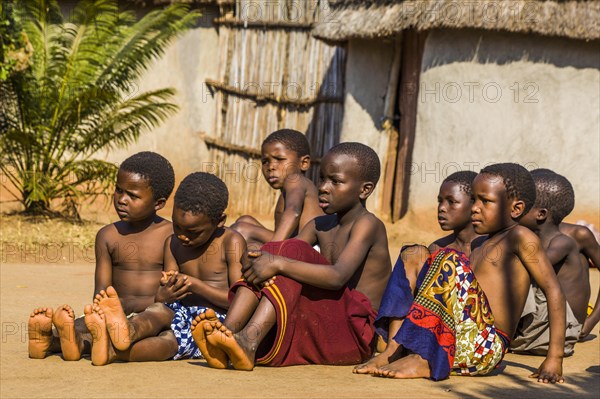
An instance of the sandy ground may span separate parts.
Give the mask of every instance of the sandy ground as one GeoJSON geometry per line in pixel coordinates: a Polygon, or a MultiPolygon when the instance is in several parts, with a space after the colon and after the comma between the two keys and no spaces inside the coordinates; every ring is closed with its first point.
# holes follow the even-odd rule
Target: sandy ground
{"type": "MultiPolygon", "coordinates": [[[[353,375],[350,367],[316,366],[302,366],[283,368],[258,368],[251,372],[209,369],[202,360],[153,363],[117,363],[102,367],[93,367],[88,358],[75,362],[65,362],[57,354],[40,361],[27,358],[27,317],[32,308],[42,305],[55,307],[67,302],[81,312],[93,289],[93,263],[71,264],[27,263],[27,264],[1,264],[1,323],[2,327],[0,393],[1,398],[90,398],[215,397],[274,398],[287,397],[316,398],[397,397],[526,398],[600,397],[600,346],[598,342],[598,326],[594,331],[592,340],[578,344],[574,356],[564,360],[564,373],[568,383],[552,386],[540,384],[526,377],[540,364],[542,358],[508,354],[499,371],[488,377],[454,377],[438,383],[426,380],[391,380],[366,376],[353,375]]],[[[592,273],[593,292],[597,292],[599,274],[595,269],[592,273]]]]}

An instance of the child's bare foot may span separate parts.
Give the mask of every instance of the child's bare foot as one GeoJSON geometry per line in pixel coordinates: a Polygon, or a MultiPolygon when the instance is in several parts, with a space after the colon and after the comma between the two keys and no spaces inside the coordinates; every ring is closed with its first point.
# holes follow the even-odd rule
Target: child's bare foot
{"type": "Polygon", "coordinates": [[[220,348],[213,346],[208,347],[206,337],[206,331],[204,325],[209,325],[208,330],[213,331],[209,323],[219,321],[213,309],[208,309],[196,317],[192,322],[191,330],[193,339],[210,367],[221,369],[227,368],[228,362],[227,354],[220,348]]]}
{"type": "Polygon", "coordinates": [[[115,348],[122,351],[127,350],[131,344],[131,339],[132,327],[127,319],[116,291],[112,286],[108,286],[106,291],[102,290],[96,296],[94,303],[101,308],[105,316],[108,333],[115,348]]]}
{"type": "Polygon", "coordinates": [[[52,329],[52,320],[53,312],[52,308],[42,307],[33,310],[28,321],[28,350],[30,358],[39,359],[45,358],[47,354],[53,338],[52,329]]]}
{"type": "Polygon", "coordinates": [[[255,353],[247,349],[240,335],[236,336],[225,326],[217,320],[216,322],[204,323],[203,328],[204,326],[207,341],[208,351],[212,347],[219,349],[225,352],[231,361],[234,368],[238,370],[252,371],[254,367],[254,359],[255,353]]]}
{"type": "Polygon", "coordinates": [[[416,378],[426,378],[430,377],[430,369],[427,361],[417,354],[411,354],[389,364],[389,365],[380,367],[375,370],[373,374],[376,376],[382,377],[403,379],[416,378]]]}
{"type": "Polygon", "coordinates": [[[399,344],[392,340],[387,346],[385,350],[381,353],[379,355],[375,356],[368,361],[362,364],[355,366],[352,372],[356,374],[373,374],[375,370],[381,367],[385,366],[398,359],[401,355],[402,349],[399,344]]]}
{"type": "Polygon", "coordinates": [[[70,306],[65,304],[57,308],[54,312],[52,319],[52,321],[58,332],[59,336],[62,355],[64,360],[71,361],[75,361],[81,359],[81,353],[80,340],[75,329],[75,316],[74,312],[70,306]]]}
{"type": "Polygon", "coordinates": [[[114,357],[114,353],[111,357],[111,347],[104,313],[100,307],[96,305],[86,305],[84,309],[84,321],[92,336],[93,341],[92,343],[91,354],[92,364],[98,366],[107,365],[114,357]]]}

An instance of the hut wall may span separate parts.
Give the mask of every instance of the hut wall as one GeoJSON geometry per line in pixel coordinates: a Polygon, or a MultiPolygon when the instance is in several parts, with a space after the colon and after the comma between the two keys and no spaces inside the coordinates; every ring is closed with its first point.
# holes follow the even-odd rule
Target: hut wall
{"type": "Polygon", "coordinates": [[[568,220],[585,219],[598,227],[600,203],[600,162],[600,56],[597,51],[599,43],[528,35],[467,30],[440,30],[431,32],[426,41],[420,86],[416,135],[412,165],[405,165],[411,170],[409,213],[429,212],[434,221],[435,201],[440,183],[449,173],[467,169],[478,171],[487,164],[499,162],[518,162],[530,169],[549,168],[567,177],[573,185],[576,193],[576,208],[568,220]]]}
{"type": "Polygon", "coordinates": [[[319,18],[319,2],[239,0],[231,11],[219,19],[219,41],[218,70],[206,81],[216,95],[215,130],[202,132],[209,148],[209,159],[215,167],[212,171],[225,181],[230,191],[230,214],[246,213],[271,217],[279,192],[272,190],[260,174],[260,146],[265,137],[277,129],[290,128],[305,133],[309,142],[314,162],[309,175],[316,181],[319,160],[326,151],[339,141],[343,111],[343,95],[346,51],[344,46],[330,45],[309,35],[311,24],[319,18]]]}
{"type": "MultiPolygon", "coordinates": [[[[149,90],[173,86],[177,91],[173,101],[180,107],[178,112],[152,131],[141,135],[138,141],[124,150],[111,151],[104,155],[107,160],[119,163],[128,156],[139,151],[155,151],[166,157],[173,164],[177,184],[189,173],[209,168],[209,151],[197,131],[214,131],[216,123],[216,100],[205,84],[205,79],[216,75],[218,70],[219,38],[212,21],[218,14],[218,7],[203,7],[198,26],[174,41],[167,50],[164,56],[157,60],[134,87],[140,90],[149,90]]],[[[170,207],[170,201],[166,207],[170,207]]]]}
{"type": "Polygon", "coordinates": [[[344,104],[344,117],[341,132],[341,142],[355,141],[360,142],[374,149],[379,154],[382,170],[382,176],[376,190],[370,197],[367,204],[369,209],[379,214],[383,183],[383,173],[389,139],[388,133],[382,126],[385,114],[385,101],[394,55],[395,46],[393,40],[379,40],[358,39],[348,41],[348,56],[346,68],[346,86],[344,104]]]}

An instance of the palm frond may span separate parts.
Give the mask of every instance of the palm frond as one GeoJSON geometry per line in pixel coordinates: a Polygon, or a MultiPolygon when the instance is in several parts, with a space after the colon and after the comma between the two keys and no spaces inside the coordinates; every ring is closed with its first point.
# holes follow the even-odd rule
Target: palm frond
{"type": "Polygon", "coordinates": [[[29,0],[15,3],[15,20],[26,34],[34,48],[31,68],[10,76],[0,87],[0,129],[0,161],[12,167],[11,179],[15,181],[26,207],[30,204],[47,206],[53,198],[64,196],[77,197],[83,186],[104,183],[114,178],[114,169],[92,158],[97,151],[127,146],[136,140],[140,134],[158,126],[177,111],[177,106],[171,102],[175,90],[169,88],[140,93],[130,98],[125,94],[132,81],[140,77],[154,59],[164,54],[165,49],[174,38],[193,26],[199,14],[190,11],[186,5],[178,4],[148,14],[138,21],[131,12],[119,12],[117,0],[84,0],[79,2],[68,21],[64,19],[55,0],[29,0]],[[99,178],[103,173],[111,179],[99,178]]]}

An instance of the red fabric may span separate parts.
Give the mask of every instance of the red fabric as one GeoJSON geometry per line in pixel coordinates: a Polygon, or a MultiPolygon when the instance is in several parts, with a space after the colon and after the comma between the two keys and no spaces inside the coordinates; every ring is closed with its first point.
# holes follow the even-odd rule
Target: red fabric
{"type": "MultiPolygon", "coordinates": [[[[241,285],[250,289],[259,297],[266,296],[273,305],[277,314],[277,324],[275,337],[267,342],[263,342],[262,348],[267,348],[261,353],[257,353],[257,364],[272,366],[284,366],[310,364],[347,365],[362,363],[372,356],[375,333],[374,324],[376,313],[365,295],[347,287],[337,291],[327,290],[303,284],[283,276],[277,276],[274,285],[260,290],[242,281],[231,287],[230,298],[241,285]]],[[[264,245],[262,251],[313,264],[329,265],[328,261],[318,252],[305,242],[297,239],[291,239],[281,242],[271,242],[264,245]]]]}

